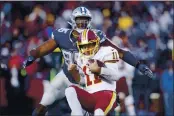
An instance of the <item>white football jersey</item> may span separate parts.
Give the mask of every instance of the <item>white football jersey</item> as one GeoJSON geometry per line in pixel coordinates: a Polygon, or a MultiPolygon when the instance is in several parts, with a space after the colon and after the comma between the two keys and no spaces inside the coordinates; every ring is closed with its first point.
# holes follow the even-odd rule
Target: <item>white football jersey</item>
{"type": "MultiPolygon", "coordinates": [[[[89,59],[88,59],[84,57],[79,55],[77,62],[77,64],[79,68],[78,68],[80,73],[83,72],[81,79],[83,79],[85,82],[85,86],[87,87],[83,88],[89,92],[89,93],[93,93],[98,91],[107,90],[115,91],[116,89],[116,81],[110,81],[105,78],[94,74],[89,71],[89,69],[88,69],[86,64],[87,64],[89,59]]],[[[115,49],[111,47],[100,47],[99,51],[90,59],[95,59],[103,62],[103,63],[112,61],[115,60],[113,61],[118,61],[119,59],[118,51],[115,49]]],[[[116,67],[118,66],[114,66],[117,65],[115,62],[115,65],[113,66],[116,67]]]]}

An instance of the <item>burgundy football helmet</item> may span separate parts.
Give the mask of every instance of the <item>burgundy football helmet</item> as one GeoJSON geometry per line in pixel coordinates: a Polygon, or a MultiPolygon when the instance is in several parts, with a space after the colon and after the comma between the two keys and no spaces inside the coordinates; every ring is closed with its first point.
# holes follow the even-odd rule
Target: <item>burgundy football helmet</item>
{"type": "Polygon", "coordinates": [[[96,53],[99,49],[99,37],[94,33],[95,32],[89,29],[84,29],[84,30],[80,35],[78,38],[77,42],[77,46],[79,50],[79,51],[81,54],[82,55],[88,58],[90,58],[96,54],[96,53]]]}

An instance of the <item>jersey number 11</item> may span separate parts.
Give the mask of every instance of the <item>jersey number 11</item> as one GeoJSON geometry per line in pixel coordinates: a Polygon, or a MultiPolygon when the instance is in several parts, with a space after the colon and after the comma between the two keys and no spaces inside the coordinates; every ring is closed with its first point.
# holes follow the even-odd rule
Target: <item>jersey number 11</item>
{"type": "Polygon", "coordinates": [[[87,86],[89,86],[93,84],[93,83],[96,84],[101,82],[101,81],[100,77],[95,74],[94,75],[94,80],[90,80],[90,78],[86,71],[87,69],[87,67],[85,65],[83,68],[83,71],[87,79],[86,87],[87,86]]]}

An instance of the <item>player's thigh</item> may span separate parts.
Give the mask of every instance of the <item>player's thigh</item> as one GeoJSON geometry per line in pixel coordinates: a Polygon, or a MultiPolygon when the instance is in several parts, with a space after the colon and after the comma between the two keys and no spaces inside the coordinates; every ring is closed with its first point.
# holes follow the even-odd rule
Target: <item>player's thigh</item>
{"type": "Polygon", "coordinates": [[[60,89],[64,88],[65,89],[72,84],[68,79],[64,73],[62,69],[55,77],[51,82],[51,84],[54,88],[59,90],[60,89]]]}
{"type": "Polygon", "coordinates": [[[44,96],[46,96],[50,98],[50,99],[53,98],[56,100],[59,100],[63,98],[64,96],[65,98],[65,89],[67,89],[63,86],[58,88],[58,89],[54,86],[52,86],[50,82],[44,80],[43,82],[44,88],[44,93],[42,101],[44,100],[44,96]]]}
{"type": "Polygon", "coordinates": [[[94,111],[95,106],[96,102],[92,94],[89,93],[85,90],[77,86],[73,85],[69,87],[73,87],[75,90],[77,94],[79,100],[81,104],[84,109],[90,112],[94,111]]]}
{"type": "Polygon", "coordinates": [[[102,109],[104,111],[105,115],[109,115],[107,114],[116,107],[116,93],[111,91],[102,91],[98,92],[92,95],[96,96],[95,97],[96,100],[97,98],[95,109],[102,109]]]}

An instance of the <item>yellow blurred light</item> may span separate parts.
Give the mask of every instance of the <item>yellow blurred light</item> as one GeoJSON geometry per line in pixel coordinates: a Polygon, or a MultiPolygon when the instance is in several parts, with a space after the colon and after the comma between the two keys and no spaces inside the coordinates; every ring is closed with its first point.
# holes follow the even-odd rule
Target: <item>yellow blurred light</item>
{"type": "Polygon", "coordinates": [[[129,29],[133,24],[133,19],[131,17],[127,16],[123,17],[120,17],[118,20],[118,24],[120,29],[125,30],[129,29]]]}
{"type": "Polygon", "coordinates": [[[53,14],[49,13],[48,15],[47,13],[47,19],[48,23],[53,23],[55,20],[55,18],[53,14]]]}
{"type": "Polygon", "coordinates": [[[102,13],[103,13],[104,17],[109,17],[111,14],[109,9],[104,9],[102,13]]]}

